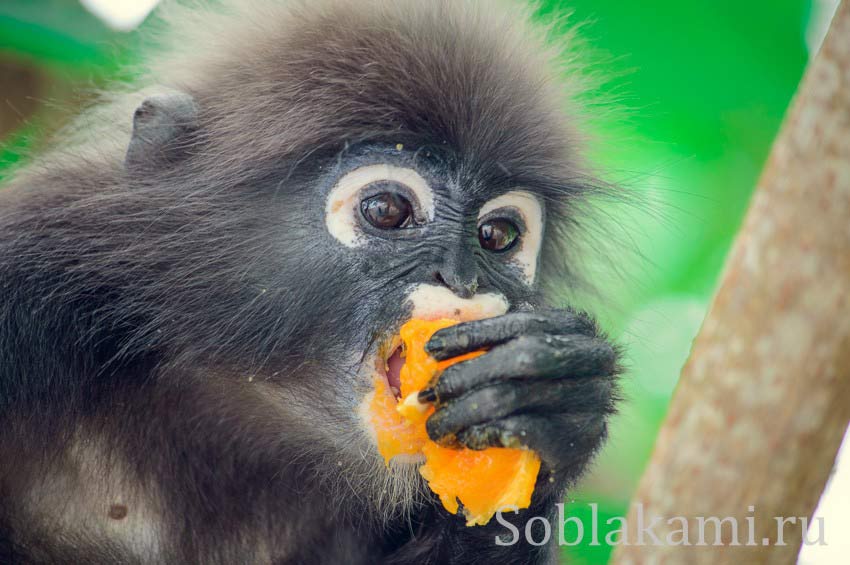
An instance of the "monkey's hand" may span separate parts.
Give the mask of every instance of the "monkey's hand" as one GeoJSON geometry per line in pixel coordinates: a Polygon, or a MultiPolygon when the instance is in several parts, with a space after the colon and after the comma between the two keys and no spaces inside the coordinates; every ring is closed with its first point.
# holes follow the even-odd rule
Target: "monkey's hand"
{"type": "Polygon", "coordinates": [[[426,345],[426,350],[439,361],[472,351],[490,349],[483,355],[451,366],[444,371],[433,387],[420,393],[420,400],[434,402],[437,409],[427,422],[428,435],[442,445],[460,445],[473,449],[493,447],[528,447],[541,457],[547,477],[558,476],[559,482],[575,480],[606,436],[606,418],[613,412],[616,393],[617,350],[600,335],[593,320],[586,315],[567,310],[548,310],[537,312],[516,312],[493,318],[463,323],[438,331],[426,345]]]}

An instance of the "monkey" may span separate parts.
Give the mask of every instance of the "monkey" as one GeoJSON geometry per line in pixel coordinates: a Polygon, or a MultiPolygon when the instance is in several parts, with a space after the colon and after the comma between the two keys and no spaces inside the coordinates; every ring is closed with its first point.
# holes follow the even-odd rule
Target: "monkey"
{"type": "Polygon", "coordinates": [[[578,265],[583,209],[599,187],[584,156],[580,111],[566,102],[570,84],[544,26],[524,7],[492,2],[337,0],[252,2],[163,5],[152,51],[131,82],[110,87],[42,152],[32,156],[4,182],[0,195],[0,559],[16,563],[545,563],[557,559],[554,544],[496,543],[508,532],[498,521],[467,528],[462,516],[448,513],[418,474],[419,458],[382,461],[366,409],[376,374],[398,387],[398,351],[386,351],[389,341],[409,318],[450,318],[462,322],[436,333],[426,348],[438,360],[481,349],[484,355],[451,366],[419,397],[436,408],[426,427],[433,441],[456,448],[518,447],[534,450],[543,462],[530,507],[503,517],[521,529],[530,516],[554,517],[555,507],[585,471],[607,437],[607,424],[618,403],[619,349],[587,311],[558,299],[557,289],[592,287],[578,265]]]}

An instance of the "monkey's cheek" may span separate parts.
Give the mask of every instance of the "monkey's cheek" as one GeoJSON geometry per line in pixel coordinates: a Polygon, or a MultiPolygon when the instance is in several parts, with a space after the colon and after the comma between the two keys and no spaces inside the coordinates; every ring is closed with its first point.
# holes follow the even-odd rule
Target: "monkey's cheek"
{"type": "Polygon", "coordinates": [[[376,391],[372,391],[364,396],[357,408],[358,423],[365,436],[369,439],[371,445],[377,448],[378,443],[377,430],[373,417],[372,411],[376,400],[376,391]]]}

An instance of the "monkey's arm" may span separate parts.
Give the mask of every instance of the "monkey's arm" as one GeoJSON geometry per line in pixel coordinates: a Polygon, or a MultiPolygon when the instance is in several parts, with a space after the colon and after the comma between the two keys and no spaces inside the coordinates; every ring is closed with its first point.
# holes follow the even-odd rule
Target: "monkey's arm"
{"type": "MultiPolygon", "coordinates": [[[[586,315],[569,310],[547,310],[535,312],[517,312],[498,317],[456,325],[437,332],[425,348],[439,361],[484,348],[490,349],[485,355],[454,365],[444,371],[433,388],[422,392],[419,399],[434,402],[436,410],[426,425],[431,438],[445,445],[460,445],[473,449],[493,447],[529,447],[540,455],[542,466],[531,507],[517,514],[505,513],[503,518],[514,524],[519,532],[517,543],[507,546],[496,544],[496,535],[508,543],[514,536],[512,531],[497,519],[482,527],[466,527],[461,517],[446,515],[442,524],[444,559],[459,562],[509,562],[528,563],[529,551],[539,561],[548,561],[551,556],[547,549],[530,546],[525,540],[525,524],[532,516],[546,517],[555,529],[557,525],[555,504],[562,501],[565,489],[578,478],[606,436],[607,418],[613,412],[616,398],[617,349],[600,334],[594,321],[586,315]]],[[[533,540],[542,540],[544,532],[533,530],[533,540]]]]}

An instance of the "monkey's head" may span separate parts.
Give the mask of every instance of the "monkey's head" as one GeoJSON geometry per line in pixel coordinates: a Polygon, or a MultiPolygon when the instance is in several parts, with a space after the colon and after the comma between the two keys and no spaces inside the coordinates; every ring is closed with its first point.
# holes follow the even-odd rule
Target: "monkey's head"
{"type": "Polygon", "coordinates": [[[82,208],[95,226],[105,217],[127,242],[117,252],[92,250],[112,266],[100,270],[103,287],[115,289],[99,314],[121,317],[108,326],[126,337],[116,346],[120,352],[156,351],[164,364],[209,368],[209,373],[251,380],[269,396],[315,415],[316,428],[305,443],[363,459],[363,434],[357,408],[372,387],[371,372],[402,323],[411,317],[474,319],[547,304],[546,288],[576,284],[569,237],[579,203],[593,184],[581,170],[578,145],[550,50],[525,14],[515,9],[491,10],[490,3],[424,2],[358,2],[279,6],[206,20],[204,29],[179,28],[183,47],[152,70],[153,78],[167,93],[149,95],[136,111],[129,148],[117,174],[124,186],[114,198],[106,191],[82,208]]]}

